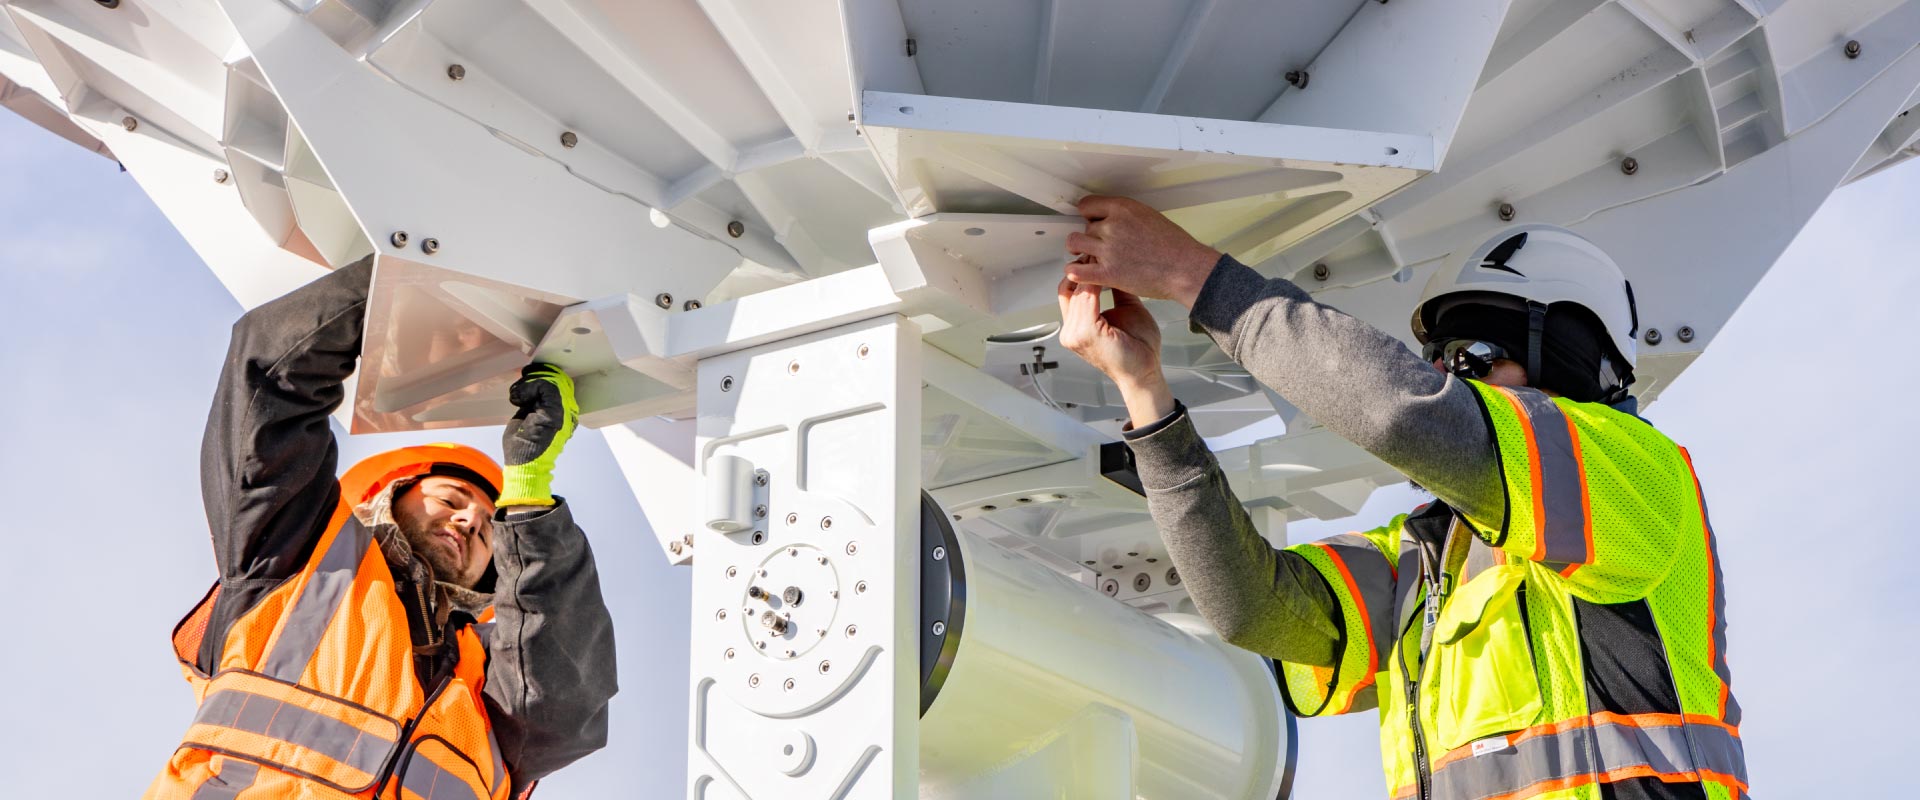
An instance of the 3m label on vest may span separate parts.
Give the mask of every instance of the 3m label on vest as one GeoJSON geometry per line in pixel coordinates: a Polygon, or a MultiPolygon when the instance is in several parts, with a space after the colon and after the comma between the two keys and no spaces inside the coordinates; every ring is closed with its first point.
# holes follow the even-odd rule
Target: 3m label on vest
{"type": "Polygon", "coordinates": [[[1502,735],[1475,741],[1472,745],[1472,756],[1476,757],[1509,749],[1511,746],[1506,737],[1502,735]]]}

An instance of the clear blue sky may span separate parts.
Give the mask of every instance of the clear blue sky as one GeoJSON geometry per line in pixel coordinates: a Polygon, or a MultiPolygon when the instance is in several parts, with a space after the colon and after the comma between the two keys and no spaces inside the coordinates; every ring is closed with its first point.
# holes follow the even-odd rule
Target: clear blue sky
{"type": "MultiPolygon", "coordinates": [[[[167,646],[168,632],[214,577],[197,482],[198,440],[230,326],[241,310],[126,174],[11,114],[0,113],[0,374],[9,385],[0,419],[0,499],[7,509],[0,580],[13,604],[0,675],[9,691],[0,703],[0,770],[13,797],[73,796],[71,780],[84,775],[86,797],[133,797],[164,763],[192,714],[192,699],[167,646]]],[[[1885,797],[1908,744],[1909,681],[1882,673],[1920,660],[1910,610],[1906,469],[1920,440],[1906,413],[1920,387],[1908,338],[1920,281],[1920,168],[1902,167],[1837,193],[1701,360],[1647,415],[1695,454],[1720,538],[1730,596],[1730,652],[1753,785],[1761,796],[1885,797]]],[[[601,437],[586,431],[568,451],[557,482],[594,542],[618,630],[621,694],[615,699],[611,746],[548,781],[542,798],[681,797],[685,761],[688,571],[666,567],[601,437]]],[[[1374,718],[1304,721],[1297,798],[1383,797],[1374,718]]],[[[1295,525],[1294,538],[1372,526],[1408,504],[1403,492],[1384,491],[1355,520],[1295,525]]],[[[345,460],[421,438],[382,435],[346,441],[345,460]]],[[[497,430],[473,430],[436,435],[497,450],[497,430]]]]}

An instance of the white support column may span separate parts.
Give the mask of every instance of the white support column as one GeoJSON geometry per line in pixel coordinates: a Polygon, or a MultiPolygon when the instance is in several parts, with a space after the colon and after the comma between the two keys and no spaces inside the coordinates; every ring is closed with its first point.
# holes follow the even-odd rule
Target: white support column
{"type": "Polygon", "coordinates": [[[689,798],[911,798],[917,794],[919,687],[919,517],[920,333],[912,322],[891,314],[701,360],[695,459],[705,485],[693,496],[725,498],[693,535],[698,553],[693,584],[689,798]],[[752,507],[748,520],[733,520],[726,508],[752,507]]]}

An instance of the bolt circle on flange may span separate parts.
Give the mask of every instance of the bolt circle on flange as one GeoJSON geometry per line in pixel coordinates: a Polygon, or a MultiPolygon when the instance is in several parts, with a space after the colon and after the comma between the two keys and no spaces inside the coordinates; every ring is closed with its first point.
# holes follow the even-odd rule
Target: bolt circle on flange
{"type": "Polygon", "coordinates": [[[1657,346],[1663,341],[1663,335],[1657,328],[1648,328],[1643,337],[1646,344],[1650,346],[1657,346]]]}
{"type": "Polygon", "coordinates": [[[1676,338],[1683,343],[1691,343],[1695,337],[1695,331],[1689,326],[1682,325],[1676,332],[1676,338]]]}
{"type": "Polygon", "coordinates": [[[466,75],[466,68],[461,64],[456,63],[448,66],[446,72],[449,79],[455,81],[463,80],[466,75]]]}
{"type": "Polygon", "coordinates": [[[440,248],[440,244],[436,238],[429,237],[421,240],[421,248],[422,252],[430,255],[436,253],[440,248]]]}

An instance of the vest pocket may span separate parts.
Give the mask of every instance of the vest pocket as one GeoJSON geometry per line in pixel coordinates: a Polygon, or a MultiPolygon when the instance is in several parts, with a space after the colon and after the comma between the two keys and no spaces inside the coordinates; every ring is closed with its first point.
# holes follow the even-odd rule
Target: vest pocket
{"type": "Polygon", "coordinates": [[[1435,628],[1428,677],[1421,691],[1428,729],[1441,749],[1447,751],[1488,736],[1523,729],[1537,723],[1543,712],[1543,704],[1531,652],[1524,602],[1525,566],[1503,565],[1491,569],[1466,584],[1443,606],[1435,628]]]}

